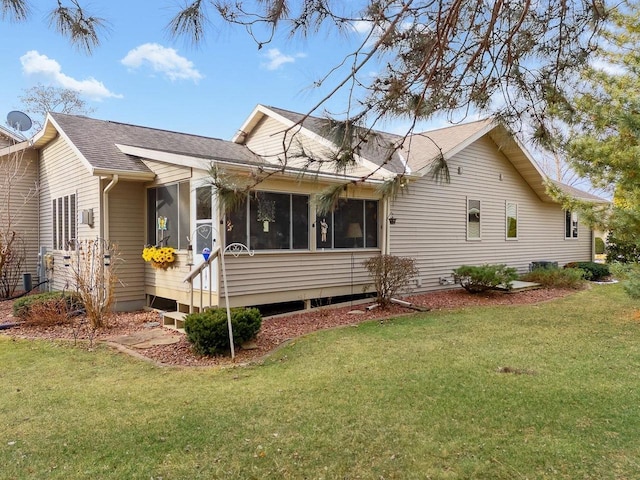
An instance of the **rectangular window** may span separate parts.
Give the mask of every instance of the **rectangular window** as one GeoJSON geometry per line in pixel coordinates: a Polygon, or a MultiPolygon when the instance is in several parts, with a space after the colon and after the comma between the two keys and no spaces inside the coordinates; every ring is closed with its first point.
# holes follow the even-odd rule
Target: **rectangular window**
{"type": "Polygon", "coordinates": [[[188,181],[175,184],[152,188],[147,190],[148,209],[147,216],[148,236],[148,245],[169,246],[179,249],[186,249],[188,245],[190,214],[190,186],[188,181]]]}
{"type": "Polygon", "coordinates": [[[479,200],[468,200],[467,219],[467,239],[481,239],[481,205],[479,200]]]}
{"type": "Polygon", "coordinates": [[[225,239],[226,245],[233,243],[241,243],[253,250],[273,250],[294,249],[301,250],[309,248],[309,197],[305,195],[286,194],[267,192],[254,192],[248,201],[243,202],[237,209],[227,214],[225,224],[225,239]]]}
{"type": "Polygon", "coordinates": [[[569,239],[570,238],[578,238],[578,216],[577,212],[567,210],[565,213],[565,238],[569,239]]]}
{"type": "Polygon", "coordinates": [[[327,248],[378,248],[378,201],[372,200],[340,199],[334,211],[325,215],[317,215],[316,242],[318,249],[327,248]]]}
{"type": "Polygon", "coordinates": [[[76,194],[66,195],[52,200],[52,228],[53,226],[52,242],[54,250],[60,250],[73,249],[77,233],[76,230],[76,194]]]}
{"type": "Polygon", "coordinates": [[[515,203],[506,202],[506,239],[518,239],[518,205],[515,203]]]}

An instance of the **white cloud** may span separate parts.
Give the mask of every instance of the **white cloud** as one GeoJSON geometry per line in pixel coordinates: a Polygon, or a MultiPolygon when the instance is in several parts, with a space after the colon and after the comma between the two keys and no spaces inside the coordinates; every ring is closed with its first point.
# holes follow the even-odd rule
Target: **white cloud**
{"type": "Polygon", "coordinates": [[[629,72],[623,65],[613,63],[601,58],[596,58],[595,60],[591,61],[591,65],[594,69],[602,71],[610,75],[622,75],[629,72]]]}
{"type": "Polygon", "coordinates": [[[277,48],[273,48],[268,50],[264,56],[267,61],[260,64],[265,68],[269,70],[275,70],[287,63],[294,63],[297,58],[303,58],[307,55],[303,54],[297,54],[293,56],[286,55],[281,52],[277,48]]]}
{"type": "Polygon", "coordinates": [[[146,43],[135,48],[129,51],[125,57],[121,60],[122,65],[132,68],[139,68],[145,64],[150,65],[153,70],[162,74],[173,81],[186,79],[196,82],[204,77],[194,66],[193,62],[179,55],[175,49],[167,48],[155,43],[146,43]]]}
{"type": "Polygon", "coordinates": [[[107,89],[103,83],[92,77],[84,80],[77,80],[63,73],[61,65],[55,60],[49,58],[45,55],[41,55],[38,51],[32,50],[24,54],[20,59],[22,66],[23,72],[28,75],[42,75],[61,87],[78,92],[87,97],[94,100],[100,100],[111,97],[116,98],[122,98],[122,95],[114,93],[107,89]]]}
{"type": "Polygon", "coordinates": [[[358,20],[360,21],[356,21],[352,22],[352,26],[354,31],[360,34],[368,34],[371,30],[373,27],[373,22],[364,20],[358,20]]]}

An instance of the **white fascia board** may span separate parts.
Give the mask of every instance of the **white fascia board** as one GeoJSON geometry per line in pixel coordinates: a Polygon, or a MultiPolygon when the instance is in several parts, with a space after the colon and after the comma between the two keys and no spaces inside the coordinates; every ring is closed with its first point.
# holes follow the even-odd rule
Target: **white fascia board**
{"type": "Polygon", "coordinates": [[[140,147],[120,144],[116,144],[116,147],[124,154],[138,157],[145,159],[163,162],[168,164],[200,169],[204,170],[208,170],[214,160],[212,159],[205,159],[198,157],[161,151],[140,147]]]}

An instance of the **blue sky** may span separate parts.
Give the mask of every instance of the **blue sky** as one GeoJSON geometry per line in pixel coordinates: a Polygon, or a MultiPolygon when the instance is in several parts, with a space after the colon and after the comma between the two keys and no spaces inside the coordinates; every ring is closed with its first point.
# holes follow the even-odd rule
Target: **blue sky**
{"type": "MultiPolygon", "coordinates": [[[[362,38],[356,30],[342,37],[319,35],[309,40],[278,38],[260,50],[242,28],[222,24],[218,31],[210,31],[205,44],[196,48],[184,40],[170,38],[165,28],[176,9],[175,3],[160,0],[152,9],[138,1],[113,0],[109,2],[85,3],[91,12],[109,20],[109,31],[91,56],[80,52],[48,26],[47,11],[56,2],[49,0],[34,5],[29,22],[23,23],[0,22],[0,41],[3,65],[0,77],[0,122],[10,110],[21,109],[20,97],[27,88],[40,84],[79,90],[83,98],[94,111],[91,117],[221,138],[230,139],[258,103],[304,112],[314,106],[327,92],[310,86],[362,38]]],[[[337,113],[340,109],[340,95],[328,105],[337,113]]]]}

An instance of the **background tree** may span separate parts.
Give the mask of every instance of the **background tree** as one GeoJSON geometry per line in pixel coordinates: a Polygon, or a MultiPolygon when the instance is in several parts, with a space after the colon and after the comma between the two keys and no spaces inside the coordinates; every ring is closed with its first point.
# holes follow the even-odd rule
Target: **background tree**
{"type": "MultiPolygon", "coordinates": [[[[607,0],[549,0],[520,2],[476,0],[453,2],[442,0],[363,0],[359,2],[331,2],[327,0],[271,0],[230,2],[223,0],[192,0],[179,10],[169,24],[170,32],[199,44],[216,24],[211,21],[211,13],[216,11],[225,22],[243,26],[261,48],[282,32],[292,37],[358,30],[365,32],[364,40],[346,57],[336,59],[335,66],[315,82],[314,86],[329,86],[327,96],[308,112],[316,111],[339,90],[348,89],[354,92],[338,114],[353,124],[368,119],[368,125],[385,116],[406,116],[417,121],[445,111],[464,115],[473,110],[496,112],[512,120],[524,114],[534,121],[537,134],[544,135],[545,107],[563,99],[563,80],[586,62],[595,45],[594,36],[610,12],[607,0]],[[379,67],[379,74],[372,76],[365,66],[379,67]]],[[[107,28],[107,20],[94,15],[81,5],[82,0],[50,0],[53,7],[48,16],[50,25],[83,50],[89,52],[99,44],[107,28]]],[[[0,0],[2,19],[18,21],[25,20],[30,14],[27,0],[0,0]]]]}
{"type": "MultiPolygon", "coordinates": [[[[375,126],[391,118],[409,119],[405,139],[388,144],[389,158],[406,143],[421,121],[446,113],[451,121],[460,121],[470,114],[492,114],[506,122],[518,133],[524,124],[531,127],[530,137],[544,145],[550,144],[554,133],[548,119],[566,103],[570,81],[587,63],[596,48],[599,30],[622,3],[605,0],[542,0],[538,1],[478,0],[459,1],[435,0],[362,0],[358,2],[332,2],[328,0],[263,0],[255,1],[189,0],[169,22],[169,31],[176,37],[183,36],[197,44],[201,44],[210,31],[220,26],[212,20],[215,13],[226,23],[243,27],[261,48],[282,34],[293,38],[324,34],[364,32],[363,40],[344,56],[335,59],[334,66],[312,84],[326,95],[306,113],[333,118],[329,125],[339,148],[328,161],[334,161],[337,171],[343,170],[356,162],[362,144],[369,141],[375,126]],[[328,101],[339,93],[344,99],[337,111],[328,111],[328,101]]],[[[81,4],[83,0],[51,0],[50,25],[86,53],[98,46],[108,22],[90,13],[81,4]]],[[[0,0],[3,18],[20,21],[29,16],[27,0],[0,0]]],[[[292,128],[283,139],[284,164],[295,140],[292,128]]],[[[324,196],[329,204],[339,190],[338,186],[324,196]]],[[[389,183],[384,192],[394,191],[397,186],[389,183]]]]}
{"type": "Polygon", "coordinates": [[[94,112],[93,108],[87,106],[86,102],[81,98],[80,93],[74,90],[38,84],[37,85],[24,90],[24,94],[19,97],[25,112],[29,114],[33,122],[33,128],[37,131],[41,129],[45,118],[48,112],[56,112],[70,114],[89,115],[94,112]]]}
{"type": "Polygon", "coordinates": [[[567,154],[570,164],[578,174],[588,179],[596,187],[606,189],[613,195],[614,201],[610,208],[597,210],[586,208],[587,213],[605,229],[613,232],[618,246],[628,244],[632,251],[640,248],[640,40],[640,6],[630,3],[624,11],[612,12],[609,27],[602,35],[607,40],[598,51],[598,61],[584,70],[576,87],[576,92],[564,109],[559,110],[557,117],[568,125],[562,146],[567,154]]]}

